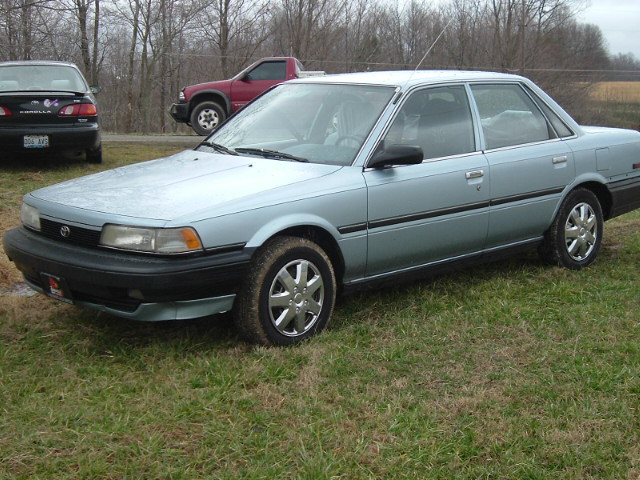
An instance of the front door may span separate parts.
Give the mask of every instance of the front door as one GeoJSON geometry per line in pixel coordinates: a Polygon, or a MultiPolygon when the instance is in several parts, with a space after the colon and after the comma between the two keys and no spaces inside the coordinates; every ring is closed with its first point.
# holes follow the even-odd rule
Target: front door
{"type": "Polygon", "coordinates": [[[369,277],[425,265],[482,250],[486,239],[489,218],[490,172],[485,156],[475,148],[475,138],[468,99],[463,85],[424,88],[411,94],[399,111],[379,148],[394,144],[417,145],[423,147],[424,159],[421,164],[378,169],[366,169],[364,175],[368,190],[368,250],[367,273],[369,277]]]}

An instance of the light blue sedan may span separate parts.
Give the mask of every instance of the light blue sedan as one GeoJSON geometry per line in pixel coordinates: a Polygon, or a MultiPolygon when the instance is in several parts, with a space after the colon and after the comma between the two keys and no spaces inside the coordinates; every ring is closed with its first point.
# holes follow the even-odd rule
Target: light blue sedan
{"type": "Polygon", "coordinates": [[[5,233],[4,247],[31,287],[56,299],[138,320],[188,319],[233,310],[237,328],[250,342],[285,345],[302,341],[322,330],[330,319],[338,291],[436,271],[537,246],[543,261],[575,270],[594,262],[602,241],[604,221],[640,206],[640,132],[580,126],[532,82],[519,76],[481,72],[421,71],[361,73],[300,79],[277,86],[239,112],[192,151],[64,182],[26,194],[21,214],[23,226],[5,233]]]}

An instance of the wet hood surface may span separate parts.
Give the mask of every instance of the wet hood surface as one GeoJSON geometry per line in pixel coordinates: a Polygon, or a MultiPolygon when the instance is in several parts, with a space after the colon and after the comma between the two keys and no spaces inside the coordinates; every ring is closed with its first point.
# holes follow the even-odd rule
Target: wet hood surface
{"type": "Polygon", "coordinates": [[[327,175],[341,168],[336,166],[262,159],[257,157],[234,156],[194,151],[185,151],[169,157],[119,168],[71,180],[35,191],[30,194],[43,201],[107,214],[169,221],[195,212],[211,209],[228,210],[229,206],[252,197],[258,199],[267,192],[327,175]]]}

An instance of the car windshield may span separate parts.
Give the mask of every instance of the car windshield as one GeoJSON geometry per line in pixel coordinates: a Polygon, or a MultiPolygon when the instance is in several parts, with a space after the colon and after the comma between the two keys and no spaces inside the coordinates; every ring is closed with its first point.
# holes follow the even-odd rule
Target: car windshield
{"type": "Polygon", "coordinates": [[[82,77],[76,69],[65,65],[9,65],[0,67],[0,92],[23,91],[60,91],[85,92],[87,87],[82,77]]]}
{"type": "Polygon", "coordinates": [[[293,83],[278,86],[243,109],[209,137],[198,149],[220,152],[224,149],[246,155],[255,155],[282,161],[297,161],[341,165],[350,165],[384,109],[393,96],[395,89],[391,87],[354,85],[300,84],[293,83]]]}

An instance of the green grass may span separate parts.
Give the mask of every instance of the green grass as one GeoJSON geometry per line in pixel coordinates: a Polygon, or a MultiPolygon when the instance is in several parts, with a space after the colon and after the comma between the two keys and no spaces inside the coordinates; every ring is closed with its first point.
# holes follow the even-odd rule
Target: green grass
{"type": "MultiPolygon", "coordinates": [[[[622,479],[637,480],[640,476],[640,211],[606,222],[603,249],[596,264],[579,272],[542,266],[534,253],[432,279],[340,298],[330,328],[312,341],[294,348],[256,348],[239,341],[226,316],[194,321],[153,324],[135,323],[41,298],[0,297],[0,478],[257,479],[622,479]]],[[[65,166],[2,169],[4,213],[16,214],[23,191],[101,168],[73,162],[65,166]]],[[[106,152],[106,168],[124,161],[130,146],[111,146],[106,152]]],[[[10,264],[2,262],[0,273],[13,279],[10,264]]]]}

